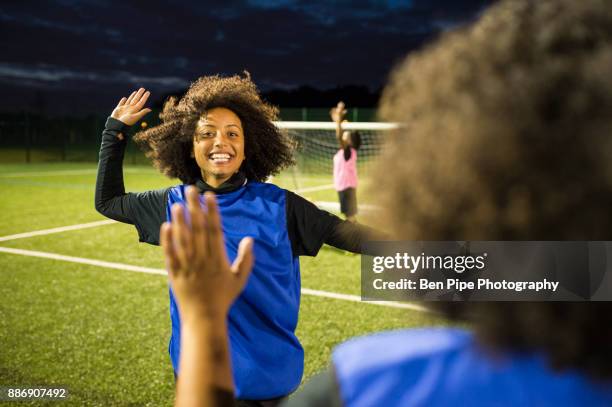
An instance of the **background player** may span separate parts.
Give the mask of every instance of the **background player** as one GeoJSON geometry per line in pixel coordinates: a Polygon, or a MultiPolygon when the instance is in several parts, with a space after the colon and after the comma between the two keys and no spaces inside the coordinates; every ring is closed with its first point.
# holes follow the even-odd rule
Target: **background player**
{"type": "Polygon", "coordinates": [[[340,210],[346,217],[348,221],[355,222],[358,210],[357,205],[356,189],[358,184],[357,165],[357,151],[360,147],[361,143],[361,138],[358,132],[343,131],[342,127],[342,123],[345,119],[347,111],[343,102],[339,102],[336,107],[330,109],[330,116],[337,126],[335,127],[336,137],[340,148],[333,158],[333,174],[334,186],[339,196],[340,210]]]}

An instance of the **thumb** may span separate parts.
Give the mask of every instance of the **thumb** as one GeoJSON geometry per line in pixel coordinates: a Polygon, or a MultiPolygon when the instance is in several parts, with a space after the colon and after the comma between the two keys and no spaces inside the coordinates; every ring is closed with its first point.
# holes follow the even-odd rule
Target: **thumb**
{"type": "Polygon", "coordinates": [[[254,262],[253,247],[253,238],[249,237],[245,237],[240,243],[238,249],[238,253],[236,258],[231,267],[231,271],[241,280],[243,285],[246,281],[251,271],[254,262]]]}

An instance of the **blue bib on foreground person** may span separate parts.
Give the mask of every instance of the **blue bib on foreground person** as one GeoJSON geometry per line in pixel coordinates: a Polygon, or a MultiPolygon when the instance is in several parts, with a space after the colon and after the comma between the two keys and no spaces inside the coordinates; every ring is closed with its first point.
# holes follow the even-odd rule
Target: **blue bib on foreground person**
{"type": "Polygon", "coordinates": [[[543,355],[509,353],[493,356],[477,345],[473,334],[457,329],[432,328],[396,331],[379,334],[351,340],[339,346],[333,353],[333,363],[342,401],[347,406],[506,406],[612,406],[612,386],[608,383],[597,384],[576,371],[553,372],[547,365],[543,355]]]}
{"type": "MultiPolygon", "coordinates": [[[[300,297],[300,282],[299,259],[293,256],[290,240],[287,232],[285,191],[271,184],[249,181],[246,185],[232,192],[216,195],[222,219],[222,225],[227,253],[230,263],[235,259],[239,242],[246,236],[253,237],[255,262],[246,287],[231,308],[228,317],[230,352],[236,397],[240,399],[271,399],[289,394],[299,385],[303,371],[304,351],[294,332],[297,325],[300,297]]],[[[170,310],[172,329],[169,350],[175,374],[179,373],[180,337],[180,321],[178,307],[170,287],[170,310]]],[[[170,220],[170,208],[175,203],[185,203],[185,184],[171,189],[168,195],[167,216],[170,220]]]]}

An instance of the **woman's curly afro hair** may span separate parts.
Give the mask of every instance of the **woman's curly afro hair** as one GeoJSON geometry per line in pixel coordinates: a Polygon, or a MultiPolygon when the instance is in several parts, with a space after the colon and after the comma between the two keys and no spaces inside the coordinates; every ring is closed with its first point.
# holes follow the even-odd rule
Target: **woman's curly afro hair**
{"type": "Polygon", "coordinates": [[[193,147],[193,138],[197,122],[206,111],[219,107],[227,108],[237,114],[241,121],[245,136],[245,160],[240,168],[248,179],[264,181],[284,168],[294,163],[293,157],[295,143],[272,123],[278,117],[278,109],[262,100],[256,87],[247,72],[244,77],[236,75],[232,77],[208,76],[200,78],[192,84],[184,96],[179,100],[171,96],[165,103],[160,116],[161,124],[136,134],[134,140],[162,173],[173,178],[178,178],[186,184],[192,184],[201,177],[201,171],[192,155],[193,147]]]}
{"type": "MultiPolygon", "coordinates": [[[[395,70],[381,100],[381,118],[404,124],[386,147],[374,172],[376,200],[387,216],[376,219],[378,226],[385,222],[396,237],[403,240],[586,240],[612,240],[612,72],[612,9],[608,0],[516,0],[500,2],[488,10],[474,25],[450,32],[421,52],[412,54],[395,70]],[[393,176],[389,175],[389,163],[393,163],[393,176]]],[[[545,352],[552,367],[578,369],[593,378],[612,380],[612,302],[481,302],[435,303],[449,316],[465,318],[473,323],[480,339],[495,348],[545,352]]]]}

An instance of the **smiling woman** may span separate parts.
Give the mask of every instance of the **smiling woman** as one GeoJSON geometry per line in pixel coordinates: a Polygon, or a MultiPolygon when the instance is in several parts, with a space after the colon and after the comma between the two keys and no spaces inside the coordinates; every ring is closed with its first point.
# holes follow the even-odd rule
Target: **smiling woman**
{"type": "Polygon", "coordinates": [[[197,123],[193,144],[193,155],[201,171],[202,179],[208,184],[216,188],[237,172],[245,159],[244,150],[244,135],[240,119],[235,113],[228,109],[219,107],[211,109],[205,113],[197,123]]]}
{"type": "Polygon", "coordinates": [[[219,131],[219,125],[235,124],[239,127],[232,127],[243,137],[245,158],[240,167],[247,179],[263,181],[293,163],[294,142],[272,124],[277,118],[278,110],[261,99],[255,85],[248,75],[244,77],[236,76],[228,77],[210,76],[201,78],[194,82],[181,100],[172,97],[166,102],[160,117],[163,124],[138,133],[134,139],[148,157],[152,159],[155,166],[168,176],[178,178],[186,184],[192,184],[202,176],[203,161],[198,162],[194,154],[194,134],[202,141],[205,133],[219,131]],[[225,123],[215,123],[221,120],[225,123]]]}
{"type": "MultiPolygon", "coordinates": [[[[186,202],[188,185],[196,184],[191,193],[192,208],[203,202],[202,193],[209,191],[216,193],[227,258],[237,263],[254,253],[253,270],[243,291],[231,307],[226,328],[229,332],[232,371],[216,372],[217,387],[229,390],[235,383],[235,397],[248,405],[275,405],[299,385],[304,367],[304,351],[295,333],[300,301],[300,279],[299,256],[315,256],[324,243],[349,251],[360,252],[362,243],[372,238],[372,230],[340,219],[322,210],[298,195],[263,181],[293,161],[293,142],[274,125],[277,110],[263,101],[250,78],[213,76],[198,79],[180,100],[170,99],[164,106],[160,125],[138,133],[136,138],[156,167],[168,176],[180,178],[183,184],[174,187],[139,193],[126,193],[123,183],[122,161],[127,141],[123,134],[150,110],[144,107],[150,94],[142,88],[120,101],[108,120],[103,134],[95,197],[96,209],[107,217],[135,225],[141,242],[159,245],[161,225],[186,202]]],[[[169,350],[179,387],[189,385],[193,373],[181,350],[188,339],[189,321],[182,321],[172,284],[170,290],[170,309],[172,328],[169,350]]],[[[194,210],[189,210],[189,216],[194,220],[194,210]]],[[[205,250],[200,244],[193,251],[205,250]]]]}

